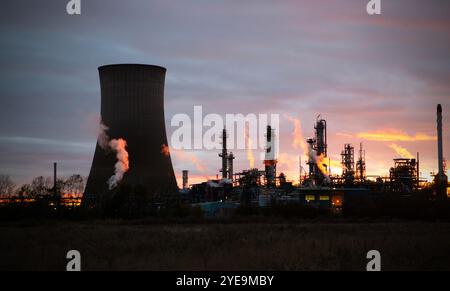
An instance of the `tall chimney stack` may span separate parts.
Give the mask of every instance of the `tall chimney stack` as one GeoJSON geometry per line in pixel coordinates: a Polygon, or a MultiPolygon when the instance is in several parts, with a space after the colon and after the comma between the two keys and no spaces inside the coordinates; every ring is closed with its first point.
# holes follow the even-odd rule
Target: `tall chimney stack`
{"type": "Polygon", "coordinates": [[[55,199],[57,196],[57,164],[58,163],[54,162],[54,178],[53,176],[54,180],[53,182],[54,182],[53,188],[54,194],[53,192],[55,199]]]}
{"type": "Polygon", "coordinates": [[[443,174],[443,150],[442,131],[442,108],[441,104],[438,104],[437,109],[437,124],[438,144],[438,160],[439,166],[438,164],[439,174],[443,174]]]}
{"type": "Polygon", "coordinates": [[[437,196],[443,198],[447,198],[447,187],[448,179],[444,171],[443,148],[442,124],[442,108],[441,104],[437,104],[437,123],[438,145],[438,167],[439,171],[435,179],[437,192],[437,196]]]}
{"type": "Polygon", "coordinates": [[[219,157],[221,157],[222,163],[222,169],[221,167],[222,177],[224,179],[226,179],[228,174],[227,165],[228,161],[227,142],[227,133],[225,128],[223,129],[222,138],[222,153],[219,154],[219,157]]]}
{"type": "Polygon", "coordinates": [[[228,155],[228,180],[229,178],[232,182],[233,180],[234,171],[233,168],[233,163],[234,163],[233,161],[235,158],[234,154],[231,151],[228,155]]]}
{"type": "Polygon", "coordinates": [[[276,167],[277,161],[275,157],[275,135],[274,131],[270,125],[267,126],[266,137],[266,150],[264,163],[265,167],[266,182],[267,186],[274,187],[276,184],[276,167]]]}

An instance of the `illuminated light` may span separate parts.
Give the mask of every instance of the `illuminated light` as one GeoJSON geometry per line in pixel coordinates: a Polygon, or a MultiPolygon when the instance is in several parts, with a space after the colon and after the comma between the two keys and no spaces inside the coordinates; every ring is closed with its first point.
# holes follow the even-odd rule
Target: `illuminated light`
{"type": "Polygon", "coordinates": [[[332,202],[333,206],[338,206],[338,207],[342,206],[342,201],[343,203],[342,196],[338,196],[334,195],[332,198],[332,202]]]}
{"type": "Polygon", "coordinates": [[[254,168],[255,161],[252,149],[253,147],[253,142],[250,136],[248,125],[246,128],[245,135],[247,142],[247,158],[249,162],[249,168],[252,169],[254,168]]]}
{"type": "Polygon", "coordinates": [[[330,199],[330,197],[326,195],[320,195],[320,201],[329,201],[330,199]]]}
{"type": "MultiPolygon", "coordinates": [[[[0,198],[0,204],[10,204],[14,203],[21,204],[30,204],[36,202],[36,198],[24,198],[14,197],[10,197],[8,198],[0,198]]],[[[77,195],[80,197],[64,197],[64,193],[62,196],[63,196],[60,201],[60,205],[66,207],[77,207],[81,206],[82,200],[81,195],[77,195]]],[[[54,209],[56,209],[56,205],[54,202],[50,201],[48,203],[49,207],[50,206],[54,209]]]]}
{"type": "Polygon", "coordinates": [[[314,201],[315,199],[315,195],[306,195],[305,198],[305,200],[309,202],[310,201],[314,201]]]}
{"type": "Polygon", "coordinates": [[[250,168],[254,168],[254,157],[253,152],[251,148],[252,148],[252,141],[250,137],[249,136],[248,141],[247,157],[249,161],[249,166],[250,168]]]}

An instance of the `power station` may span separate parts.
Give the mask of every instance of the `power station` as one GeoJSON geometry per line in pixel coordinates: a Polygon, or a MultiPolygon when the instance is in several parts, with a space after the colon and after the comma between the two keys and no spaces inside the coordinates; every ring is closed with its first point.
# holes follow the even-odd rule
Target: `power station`
{"type": "MultiPolygon", "coordinates": [[[[227,150],[227,128],[222,129],[221,169],[221,178],[212,179],[196,184],[189,184],[189,173],[186,169],[182,173],[182,190],[178,188],[172,164],[166,133],[164,111],[164,92],[166,69],[160,66],[137,64],[114,64],[99,67],[101,95],[101,131],[98,137],[91,168],[83,197],[83,205],[94,206],[101,204],[105,197],[112,197],[124,188],[127,195],[138,188],[140,193],[146,193],[158,198],[160,204],[173,198],[192,203],[229,202],[245,204],[258,204],[266,205],[273,201],[280,203],[297,202],[336,208],[341,207],[345,197],[354,195],[369,195],[387,192],[408,195],[421,188],[421,183],[426,182],[420,178],[419,153],[416,158],[396,158],[386,177],[366,175],[365,152],[360,142],[358,157],[355,157],[355,147],[351,144],[345,144],[341,154],[342,173],[331,175],[331,162],[328,156],[328,144],[327,121],[319,115],[314,123],[314,136],[306,140],[308,158],[305,162],[308,169],[305,171],[299,158],[299,183],[294,185],[292,181],[287,181],[285,174],[277,171],[278,158],[276,154],[278,145],[276,138],[278,133],[269,124],[266,129],[266,145],[262,171],[255,167],[235,173],[234,168],[235,155],[227,150]]],[[[442,106],[438,104],[437,109],[437,142],[438,172],[434,177],[433,189],[435,198],[446,199],[448,195],[448,181],[443,153],[442,106]]],[[[55,184],[53,189],[55,200],[58,198],[55,184]]]]}
{"type": "MultiPolygon", "coordinates": [[[[287,181],[285,174],[277,171],[278,157],[277,133],[271,125],[266,126],[266,145],[263,163],[264,169],[260,170],[251,163],[251,169],[244,169],[239,173],[234,172],[235,155],[227,150],[227,128],[222,129],[222,149],[218,156],[221,158],[221,178],[209,179],[201,183],[189,184],[189,171],[182,170],[182,190],[178,188],[173,168],[166,134],[164,110],[164,93],[166,69],[160,66],[137,64],[114,64],[99,67],[101,98],[101,130],[98,137],[92,164],[83,197],[83,204],[89,206],[101,205],[105,198],[114,197],[118,192],[127,195],[138,192],[149,194],[158,199],[150,203],[161,205],[170,201],[185,201],[192,205],[205,203],[209,206],[229,207],[222,203],[267,205],[272,202],[279,203],[302,203],[314,206],[323,206],[334,209],[340,209],[346,197],[385,194],[408,197],[418,191],[432,187],[433,195],[430,199],[447,199],[449,194],[448,180],[443,153],[443,128],[442,106],[438,103],[436,115],[438,171],[434,176],[434,183],[429,183],[420,177],[419,152],[416,158],[411,156],[392,159],[395,165],[390,168],[388,176],[367,176],[366,171],[365,150],[360,142],[357,159],[354,145],[346,143],[341,153],[342,173],[331,174],[331,161],[328,155],[328,144],[327,121],[319,115],[315,120],[313,137],[306,140],[308,158],[305,162],[306,171],[299,157],[299,183],[295,184],[291,181],[287,181]]],[[[54,184],[52,190],[54,205],[60,205],[61,197],[57,185],[56,164],[54,164],[54,184]]],[[[74,203],[66,201],[62,204],[74,203]]]]}
{"type": "MultiPolygon", "coordinates": [[[[106,128],[105,133],[111,139],[122,139],[126,141],[129,158],[129,169],[123,175],[120,185],[126,185],[132,187],[142,187],[147,192],[161,195],[177,193],[178,189],[169,152],[163,153],[162,148],[168,147],[165,124],[164,111],[164,90],[166,69],[159,66],[136,64],[113,64],[99,67],[101,94],[101,119],[106,128]]],[[[113,151],[102,148],[100,138],[97,143],[84,195],[85,202],[90,205],[95,204],[106,194],[116,190],[108,187],[108,180],[114,175],[117,157],[113,151]]]]}
{"type": "Polygon", "coordinates": [[[345,200],[364,197],[370,200],[374,196],[380,196],[386,194],[403,197],[409,197],[414,193],[423,189],[432,187],[434,195],[429,199],[446,199],[448,195],[448,179],[445,173],[445,163],[443,158],[442,129],[442,107],[438,104],[437,111],[437,133],[438,167],[439,171],[435,176],[435,181],[433,185],[420,177],[419,158],[419,152],[416,158],[393,158],[394,166],[390,168],[388,176],[367,176],[366,167],[365,150],[360,142],[357,158],[355,154],[355,147],[351,144],[344,144],[344,148],[341,153],[341,161],[342,173],[331,174],[331,163],[328,157],[328,146],[327,121],[319,115],[316,120],[314,127],[314,137],[306,139],[306,143],[308,151],[307,170],[302,177],[303,167],[299,158],[299,183],[288,182],[284,173],[277,173],[276,165],[278,161],[275,157],[275,132],[271,126],[267,126],[266,137],[266,151],[263,163],[264,171],[257,168],[243,170],[238,173],[233,173],[228,162],[230,155],[227,148],[227,131],[223,128],[222,137],[222,150],[219,156],[222,160],[222,179],[209,180],[198,184],[194,184],[182,193],[188,202],[200,204],[205,212],[213,212],[217,210],[210,207],[224,207],[223,201],[236,202],[241,204],[265,206],[273,202],[277,204],[290,203],[301,203],[317,207],[324,207],[333,209],[339,212],[345,200]],[[219,204],[210,204],[217,200],[219,204]]]}

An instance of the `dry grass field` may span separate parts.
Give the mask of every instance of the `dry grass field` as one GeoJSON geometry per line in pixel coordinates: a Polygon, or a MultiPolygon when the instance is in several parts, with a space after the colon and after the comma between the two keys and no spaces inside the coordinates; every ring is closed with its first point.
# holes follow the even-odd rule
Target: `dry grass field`
{"type": "Polygon", "coordinates": [[[81,252],[83,270],[365,270],[367,261],[365,257],[368,250],[377,249],[382,253],[382,270],[450,270],[450,223],[402,222],[378,223],[275,223],[271,224],[255,223],[158,224],[115,221],[101,221],[97,222],[50,222],[45,224],[25,223],[0,223],[0,270],[65,270],[67,250],[75,249],[81,252]]]}

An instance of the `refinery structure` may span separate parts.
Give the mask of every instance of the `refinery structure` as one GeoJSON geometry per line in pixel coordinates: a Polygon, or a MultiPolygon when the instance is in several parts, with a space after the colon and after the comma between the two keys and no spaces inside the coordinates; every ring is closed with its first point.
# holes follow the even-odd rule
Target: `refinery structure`
{"type": "MultiPolygon", "coordinates": [[[[421,188],[419,153],[416,158],[395,158],[388,177],[367,177],[366,172],[365,150],[362,143],[356,146],[344,143],[341,155],[342,174],[330,175],[330,160],[328,156],[328,136],[326,119],[318,115],[314,127],[314,136],[306,140],[308,160],[304,162],[305,168],[299,160],[299,183],[295,185],[287,180],[284,173],[277,171],[276,138],[277,133],[271,125],[267,126],[265,136],[265,156],[260,169],[254,168],[235,172],[233,165],[236,157],[227,147],[227,129],[223,128],[221,139],[222,148],[218,155],[218,164],[220,158],[220,173],[217,178],[194,184],[189,184],[189,171],[182,170],[182,189],[177,187],[166,136],[164,117],[164,84],[166,69],[158,66],[128,64],[103,66],[99,68],[101,89],[101,112],[104,134],[99,136],[83,200],[89,205],[98,205],[104,196],[117,191],[117,186],[124,185],[143,188],[147,192],[156,193],[160,196],[177,196],[182,200],[193,205],[208,205],[212,203],[240,205],[255,205],[264,206],[273,203],[287,203],[294,202],[340,210],[347,197],[369,195],[379,192],[394,192],[408,195],[421,188]],[[110,144],[115,140],[123,140],[124,154],[110,144]],[[109,147],[102,146],[106,137],[109,147]],[[111,179],[116,181],[111,186],[111,179]]],[[[442,139],[442,108],[439,104],[437,108],[438,164],[439,171],[435,176],[435,198],[447,198],[447,178],[445,174],[442,139]]]]}
{"type": "MultiPolygon", "coordinates": [[[[355,147],[351,144],[344,144],[341,154],[342,173],[331,176],[328,155],[327,132],[327,121],[318,115],[314,128],[314,137],[307,139],[308,151],[308,158],[305,169],[299,161],[299,183],[294,185],[286,180],[286,176],[282,172],[277,174],[277,161],[274,155],[274,141],[275,131],[268,125],[266,135],[266,152],[262,170],[255,168],[233,174],[233,153],[227,151],[227,132],[224,128],[222,135],[222,150],[220,154],[222,178],[188,186],[188,170],[183,171],[183,184],[182,195],[188,202],[209,205],[215,201],[233,201],[243,204],[265,206],[271,203],[300,203],[317,207],[322,207],[340,211],[346,198],[366,196],[389,192],[407,196],[419,190],[426,181],[420,178],[419,153],[416,158],[395,158],[387,176],[366,176],[366,170],[365,151],[361,142],[355,155],[355,147]]],[[[434,188],[434,198],[439,199],[446,199],[448,194],[448,180],[445,174],[445,163],[443,158],[442,137],[442,108],[439,104],[437,108],[438,160],[439,172],[435,175],[434,188]]]]}
{"type": "MultiPolygon", "coordinates": [[[[447,199],[449,195],[443,150],[442,105],[437,105],[437,139],[438,173],[434,175],[434,183],[426,183],[420,176],[419,152],[415,158],[397,158],[393,160],[388,176],[367,176],[364,145],[343,144],[341,155],[341,173],[330,174],[330,159],[328,155],[328,135],[326,119],[319,115],[315,121],[313,136],[305,140],[307,155],[307,160],[302,163],[299,152],[298,183],[287,181],[286,175],[277,169],[277,133],[273,126],[267,125],[265,132],[265,149],[264,158],[260,166],[236,172],[234,165],[236,157],[227,147],[227,128],[223,128],[221,135],[221,151],[217,153],[217,165],[220,161],[220,174],[214,179],[206,180],[202,183],[190,184],[188,170],[182,170],[182,189],[178,188],[173,168],[166,134],[164,112],[164,90],[166,69],[160,66],[133,64],[118,64],[99,67],[101,94],[101,131],[98,138],[92,164],[82,200],[75,204],[96,208],[125,188],[138,194],[147,193],[157,198],[148,203],[167,204],[174,200],[201,207],[210,214],[221,208],[235,208],[242,205],[263,207],[274,204],[296,203],[340,212],[345,202],[354,197],[376,196],[381,193],[395,193],[402,196],[407,196],[423,189],[425,185],[434,191],[431,199],[442,200],[447,199]]],[[[57,176],[55,163],[54,174],[54,185],[50,193],[56,201],[51,203],[58,206],[60,197],[56,184],[57,176]]]]}

